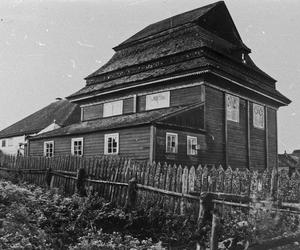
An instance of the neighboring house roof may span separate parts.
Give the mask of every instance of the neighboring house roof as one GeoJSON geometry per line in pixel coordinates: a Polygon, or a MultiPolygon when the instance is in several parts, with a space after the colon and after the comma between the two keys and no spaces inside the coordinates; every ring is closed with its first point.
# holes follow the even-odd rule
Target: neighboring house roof
{"type": "Polygon", "coordinates": [[[86,78],[87,82],[86,86],[67,98],[73,100],[80,98],[89,98],[98,93],[105,92],[105,90],[116,90],[122,87],[132,87],[148,81],[153,81],[157,79],[164,79],[196,71],[211,72],[212,69],[219,70],[221,69],[234,76],[242,79],[248,82],[252,81],[256,88],[262,89],[262,92],[279,99],[286,105],[291,101],[279,93],[275,88],[275,80],[257,67],[253,62],[248,54],[250,51],[243,43],[224,2],[220,1],[197,9],[174,16],[148,26],[113,49],[117,51],[110,60],[104,65],[86,78]]]}
{"type": "Polygon", "coordinates": [[[300,160],[300,149],[296,149],[298,150],[294,150],[292,154],[293,155],[299,157],[300,160]]]}
{"type": "Polygon", "coordinates": [[[39,132],[51,124],[55,121],[59,126],[66,126],[76,122],[80,122],[80,107],[73,103],[71,103],[67,100],[63,99],[52,103],[38,111],[17,122],[10,126],[0,131],[0,138],[5,138],[25,135],[29,135],[34,134],[39,132]]]}
{"type": "Polygon", "coordinates": [[[287,168],[292,169],[299,168],[300,166],[300,158],[299,158],[296,156],[289,154],[285,153],[283,154],[279,154],[278,157],[278,164],[279,168],[287,168]]]}
{"type": "Polygon", "coordinates": [[[38,135],[30,137],[29,140],[34,140],[44,138],[48,138],[64,136],[68,135],[88,133],[115,129],[126,128],[136,126],[144,125],[157,122],[158,121],[166,119],[167,117],[179,115],[181,113],[192,109],[199,106],[199,104],[192,104],[194,105],[179,106],[159,109],[148,111],[131,114],[125,115],[116,116],[104,118],[88,121],[86,121],[61,128],[48,132],[38,135]]]}

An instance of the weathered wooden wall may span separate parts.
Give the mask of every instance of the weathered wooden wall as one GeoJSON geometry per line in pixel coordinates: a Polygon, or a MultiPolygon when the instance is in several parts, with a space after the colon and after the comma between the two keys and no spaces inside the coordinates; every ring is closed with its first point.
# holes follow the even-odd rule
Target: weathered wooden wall
{"type": "Polygon", "coordinates": [[[228,165],[234,168],[244,168],[264,170],[266,168],[273,168],[277,163],[277,112],[275,108],[265,106],[265,126],[263,129],[255,128],[253,124],[253,104],[255,101],[251,99],[240,97],[239,109],[239,122],[227,121],[226,119],[224,95],[229,92],[225,90],[215,88],[210,86],[206,86],[205,93],[206,93],[205,104],[205,123],[207,134],[207,155],[203,162],[215,164],[218,162],[224,165],[228,165]],[[249,116],[248,113],[248,104],[249,106],[249,116]]]}
{"type": "Polygon", "coordinates": [[[105,134],[114,133],[119,133],[119,156],[125,156],[136,159],[149,159],[150,139],[150,126],[145,126],[143,127],[136,127],[133,129],[120,129],[117,131],[104,131],[78,135],[70,136],[56,137],[49,139],[31,140],[29,145],[30,155],[33,156],[43,156],[43,145],[45,141],[54,140],[54,156],[65,156],[71,154],[71,139],[74,138],[83,137],[83,152],[84,156],[100,156],[104,154],[104,138],[105,134]]]}
{"type": "Polygon", "coordinates": [[[220,91],[206,86],[205,91],[205,101],[206,105],[205,110],[205,128],[207,132],[207,153],[203,161],[210,164],[215,164],[217,163],[225,165],[225,135],[224,131],[225,131],[224,123],[225,117],[224,94],[220,91]]]}
{"type": "Polygon", "coordinates": [[[177,130],[169,128],[158,127],[156,130],[156,134],[155,157],[156,162],[167,162],[181,164],[185,165],[198,164],[204,161],[205,156],[207,152],[206,137],[204,133],[198,132],[199,133],[194,132],[190,132],[181,130],[177,130]],[[166,132],[175,133],[178,135],[178,153],[166,153],[166,132]],[[187,136],[193,136],[197,137],[197,144],[200,145],[200,149],[196,155],[187,155],[187,136]]]}

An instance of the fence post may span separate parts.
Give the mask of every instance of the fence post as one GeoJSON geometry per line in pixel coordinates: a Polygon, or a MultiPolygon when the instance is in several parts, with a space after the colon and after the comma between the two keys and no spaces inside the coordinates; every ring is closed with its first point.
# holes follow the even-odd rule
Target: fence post
{"type": "Polygon", "coordinates": [[[208,233],[206,225],[211,223],[213,206],[212,199],[213,198],[211,194],[206,192],[205,193],[201,193],[200,197],[200,201],[197,230],[196,235],[198,235],[197,245],[197,249],[206,249],[205,242],[206,236],[208,233]]]}
{"type": "Polygon", "coordinates": [[[217,210],[214,210],[213,213],[212,226],[211,231],[210,246],[210,250],[218,250],[218,230],[220,222],[220,218],[218,213],[217,210]]]}
{"type": "Polygon", "coordinates": [[[46,169],[45,177],[45,181],[48,189],[49,188],[51,187],[52,177],[53,179],[52,170],[50,167],[46,169]]]}
{"type": "Polygon", "coordinates": [[[125,212],[129,212],[133,210],[135,208],[137,199],[137,183],[136,178],[132,178],[131,180],[130,178],[128,185],[126,201],[125,206],[125,212]]]}
{"type": "Polygon", "coordinates": [[[76,190],[79,195],[82,196],[86,196],[85,183],[86,176],[86,172],[84,168],[79,168],[77,172],[77,179],[76,186],[77,190],[76,190]]]}
{"type": "Polygon", "coordinates": [[[213,209],[212,196],[210,193],[202,193],[200,196],[200,202],[198,220],[198,229],[206,223],[206,222],[211,220],[211,213],[213,209]]]}

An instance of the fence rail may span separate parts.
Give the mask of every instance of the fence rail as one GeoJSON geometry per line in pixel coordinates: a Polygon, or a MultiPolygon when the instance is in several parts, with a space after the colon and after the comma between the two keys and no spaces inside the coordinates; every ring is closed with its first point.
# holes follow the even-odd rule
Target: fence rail
{"type": "Polygon", "coordinates": [[[136,205],[146,207],[158,207],[175,214],[198,217],[199,210],[203,209],[200,202],[201,194],[207,193],[211,194],[211,202],[221,206],[238,207],[248,209],[255,209],[258,204],[272,203],[271,210],[300,214],[300,175],[297,171],[291,175],[286,171],[268,170],[261,172],[244,169],[234,169],[211,165],[186,166],[133,161],[125,158],[95,157],[90,158],[66,156],[49,158],[41,157],[20,157],[0,155],[0,173],[10,172],[17,177],[41,186],[49,186],[63,189],[70,194],[83,187],[87,187],[98,192],[103,197],[120,206],[128,206],[128,196],[132,178],[137,184],[133,187],[137,189],[136,205]]]}

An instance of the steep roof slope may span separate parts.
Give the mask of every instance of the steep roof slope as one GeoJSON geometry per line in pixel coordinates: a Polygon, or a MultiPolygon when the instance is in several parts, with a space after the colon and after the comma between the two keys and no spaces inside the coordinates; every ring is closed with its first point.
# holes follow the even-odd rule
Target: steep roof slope
{"type": "Polygon", "coordinates": [[[213,72],[220,69],[234,77],[243,81],[245,85],[253,85],[256,90],[275,98],[279,98],[281,104],[288,104],[290,101],[276,90],[275,85],[276,80],[271,77],[257,67],[248,54],[252,51],[244,44],[239,34],[228,10],[224,2],[220,1],[203,7],[180,14],[149,25],[114,48],[116,52],[109,61],[90,75],[86,77],[86,86],[69,96],[68,99],[74,101],[89,98],[109,90],[115,91],[123,88],[139,86],[140,84],[175,77],[186,74],[192,74],[195,72],[213,72]]]}
{"type": "Polygon", "coordinates": [[[28,135],[37,133],[51,124],[55,120],[56,123],[61,126],[66,126],[76,122],[80,122],[80,107],[77,105],[66,100],[60,100],[50,104],[47,106],[23,119],[0,131],[0,138],[5,138],[17,136],[28,135]]]}

